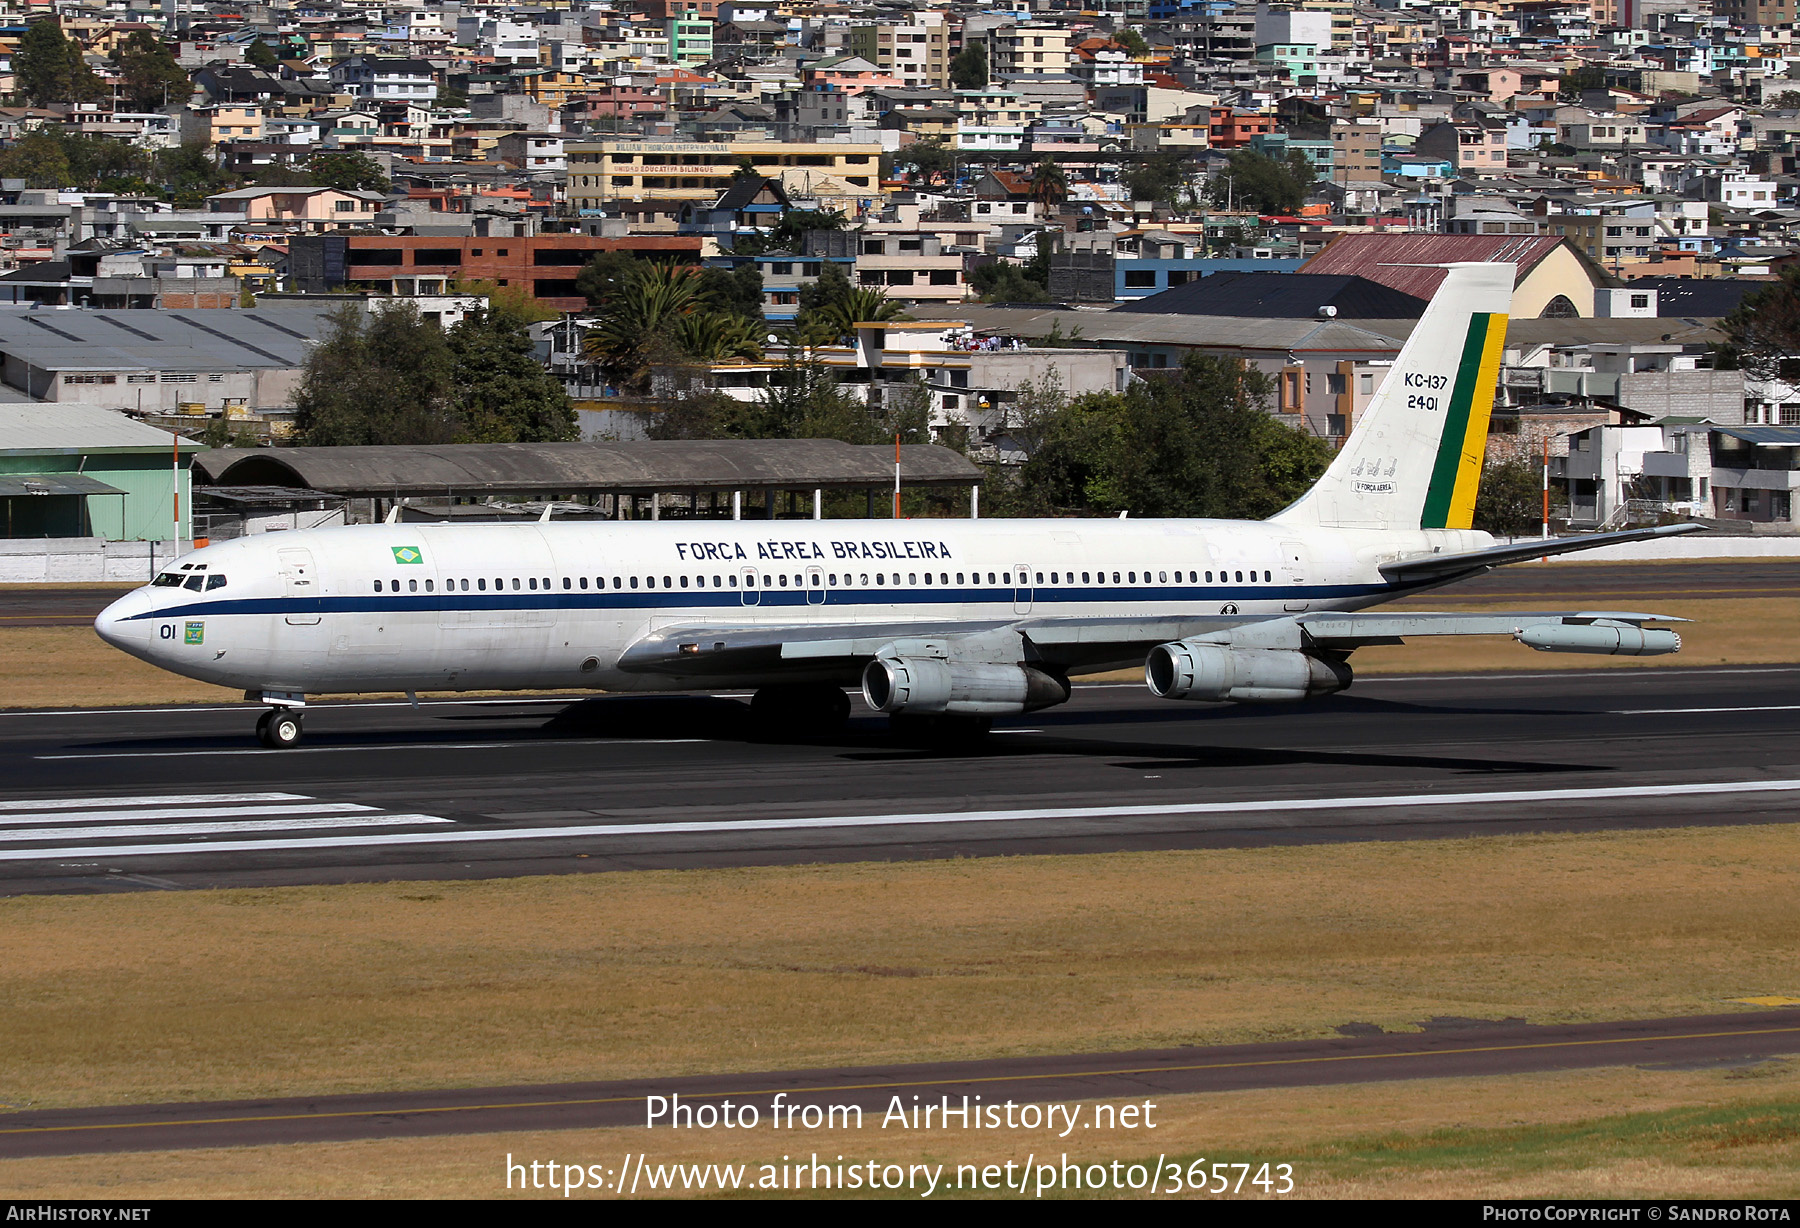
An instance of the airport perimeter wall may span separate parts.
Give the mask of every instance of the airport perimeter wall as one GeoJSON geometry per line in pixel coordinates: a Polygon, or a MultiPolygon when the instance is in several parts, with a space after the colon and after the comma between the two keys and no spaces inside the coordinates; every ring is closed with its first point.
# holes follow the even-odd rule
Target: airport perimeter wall
{"type": "Polygon", "coordinates": [[[172,559],[193,549],[192,541],[110,541],[99,538],[58,538],[50,539],[0,539],[0,583],[28,583],[65,584],[101,582],[145,583],[172,559]]]}

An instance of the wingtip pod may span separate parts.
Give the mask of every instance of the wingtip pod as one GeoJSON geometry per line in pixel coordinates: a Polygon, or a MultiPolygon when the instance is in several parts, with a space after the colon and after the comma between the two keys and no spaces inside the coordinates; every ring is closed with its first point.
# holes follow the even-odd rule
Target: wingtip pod
{"type": "Polygon", "coordinates": [[[1445,265],[1445,277],[1380,387],[1326,473],[1304,497],[1272,519],[1280,523],[1349,528],[1468,528],[1471,522],[1516,271],[1510,263],[1460,263],[1445,265]]]}

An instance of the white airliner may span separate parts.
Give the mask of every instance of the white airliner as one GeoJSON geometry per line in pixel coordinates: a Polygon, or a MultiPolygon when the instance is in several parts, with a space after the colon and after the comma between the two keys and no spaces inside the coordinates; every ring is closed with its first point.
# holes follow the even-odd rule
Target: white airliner
{"type": "Polygon", "coordinates": [[[619,691],[754,688],[758,713],[796,725],[843,719],[857,684],[871,708],[943,733],[1066,701],[1070,676],[1143,663],[1150,692],[1165,699],[1254,702],[1300,700],[1347,688],[1353,649],[1423,635],[1505,635],[1546,651],[1655,654],[1679,649],[1667,616],[1622,612],[1385,615],[1355,612],[1515,561],[1695,528],[1687,525],[1500,546],[1470,525],[1514,276],[1512,264],[1450,265],[1440,289],[1345,446],[1313,490],[1270,520],[951,520],[360,525],[264,535],[200,548],[108,608],[95,623],[107,643],[178,674],[238,689],[266,704],[257,735],[270,748],[297,744],[308,694],[585,688],[619,691]]]}

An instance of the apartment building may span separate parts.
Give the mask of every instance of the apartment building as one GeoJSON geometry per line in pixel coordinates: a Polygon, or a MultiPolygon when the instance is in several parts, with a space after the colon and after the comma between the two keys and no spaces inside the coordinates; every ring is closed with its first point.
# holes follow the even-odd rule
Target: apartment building
{"type": "Polygon", "coordinates": [[[951,31],[943,12],[921,11],[906,23],[878,22],[853,26],[846,35],[845,48],[851,54],[872,63],[883,73],[913,88],[944,89],[950,86],[951,31]]]}

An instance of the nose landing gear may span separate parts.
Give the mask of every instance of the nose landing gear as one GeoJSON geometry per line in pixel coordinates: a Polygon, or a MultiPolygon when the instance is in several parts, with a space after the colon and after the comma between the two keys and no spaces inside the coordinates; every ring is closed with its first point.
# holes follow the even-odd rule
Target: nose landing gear
{"type": "Polygon", "coordinates": [[[260,745],[270,749],[286,749],[296,746],[303,738],[302,711],[304,696],[297,693],[282,693],[249,691],[244,697],[248,699],[259,699],[272,705],[270,709],[262,714],[256,725],[256,734],[260,745]]]}
{"type": "Polygon", "coordinates": [[[287,709],[274,709],[264,713],[258,721],[256,729],[258,739],[261,745],[270,749],[284,749],[293,747],[302,740],[303,727],[300,713],[287,709]]]}

